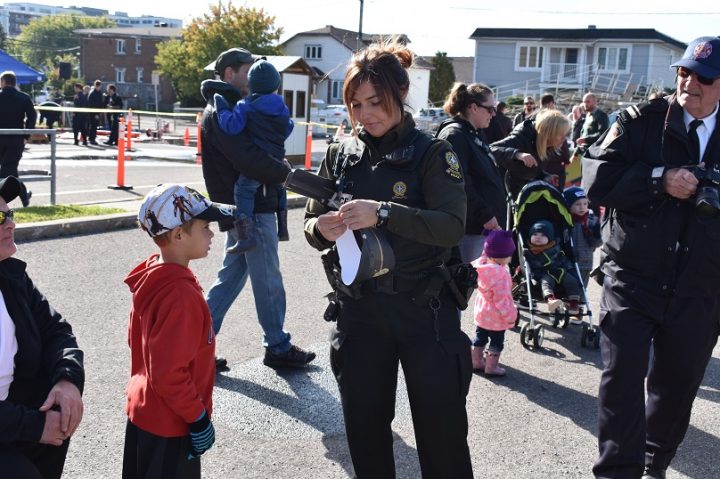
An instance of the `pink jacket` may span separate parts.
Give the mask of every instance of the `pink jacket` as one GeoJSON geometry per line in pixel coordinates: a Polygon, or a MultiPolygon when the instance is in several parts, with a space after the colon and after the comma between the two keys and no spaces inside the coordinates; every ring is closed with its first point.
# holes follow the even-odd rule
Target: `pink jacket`
{"type": "Polygon", "coordinates": [[[512,299],[511,286],[511,278],[507,267],[486,261],[487,257],[483,255],[472,263],[478,272],[478,289],[475,300],[474,315],[476,325],[487,330],[498,331],[510,329],[514,326],[517,314],[517,309],[512,299]]]}

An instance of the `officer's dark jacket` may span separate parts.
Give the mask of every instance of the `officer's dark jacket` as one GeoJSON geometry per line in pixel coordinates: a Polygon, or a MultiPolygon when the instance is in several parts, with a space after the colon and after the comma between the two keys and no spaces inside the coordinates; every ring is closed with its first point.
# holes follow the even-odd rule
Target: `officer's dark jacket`
{"type": "MultiPolygon", "coordinates": [[[[18,91],[15,87],[6,86],[0,90],[0,129],[34,129],[37,117],[32,100],[26,93],[18,91]]],[[[29,138],[29,135],[0,135],[0,144],[12,144],[16,143],[24,138],[29,138]]]]}
{"type": "MultiPolygon", "coordinates": [[[[667,169],[687,166],[698,163],[692,157],[685,125],[683,121],[683,110],[672,96],[629,108],[619,116],[618,120],[588,151],[583,159],[583,184],[592,203],[609,208],[603,224],[602,271],[610,276],[660,294],[676,294],[688,297],[703,297],[720,294],[720,219],[700,219],[696,213],[694,199],[680,200],[665,194],[661,178],[652,179],[652,168],[662,166],[667,169]]],[[[704,159],[708,167],[720,160],[720,132],[717,127],[709,139],[704,159]]]]}
{"type": "Polygon", "coordinates": [[[467,202],[466,234],[482,234],[484,224],[495,216],[499,224],[504,225],[507,213],[506,206],[506,193],[502,175],[487,144],[483,141],[478,131],[467,121],[461,118],[454,118],[444,121],[439,127],[436,136],[449,142],[459,159],[463,172],[467,202]]]}
{"type": "MultiPolygon", "coordinates": [[[[214,93],[219,93],[233,106],[240,98],[240,92],[230,84],[217,80],[205,80],[201,86],[201,92],[207,103],[202,116],[201,140],[203,161],[202,166],[206,186],[211,199],[220,203],[234,204],[233,186],[239,173],[261,183],[255,197],[254,213],[272,213],[278,210],[278,197],[276,185],[283,183],[290,171],[289,167],[271,156],[253,143],[247,135],[228,135],[223,133],[219,127],[213,97],[214,93]]],[[[226,223],[219,225],[222,231],[229,229],[233,225],[226,223]]]]}
{"type": "Polygon", "coordinates": [[[38,411],[53,385],[62,379],[68,380],[82,391],[84,384],[83,353],[78,347],[70,325],[49,304],[47,300],[37,289],[26,273],[26,264],[18,259],[8,258],[0,262],[0,288],[9,314],[15,324],[18,349],[15,359],[14,375],[7,400],[0,401],[0,443],[11,443],[17,441],[39,442],[44,426],[44,413],[38,411]]]}
{"type": "MultiPolygon", "coordinates": [[[[88,98],[84,95],[82,91],[76,92],[73,98],[73,106],[77,108],[88,108],[88,98]]],[[[83,118],[89,114],[82,112],[75,112],[73,116],[83,118]]]]}
{"type": "MultiPolygon", "coordinates": [[[[461,169],[456,156],[446,141],[436,141],[424,155],[413,155],[410,161],[393,162],[386,158],[403,151],[425,134],[416,129],[411,116],[405,112],[402,122],[381,138],[375,139],[362,130],[358,138],[364,145],[364,151],[360,159],[346,168],[346,192],[353,195],[353,199],[369,199],[391,202],[391,214],[386,227],[388,240],[394,252],[396,261],[395,273],[422,273],[450,258],[450,249],[458,243],[465,231],[466,199],[461,169]]],[[[327,212],[327,208],[317,201],[308,200],[305,217],[305,235],[309,243],[318,250],[332,247],[334,243],[326,241],[317,229],[317,217],[327,212]]],[[[319,173],[322,177],[333,178],[332,173],[341,144],[333,144],[328,148],[319,173]]],[[[351,148],[355,138],[350,138],[344,141],[343,149],[351,148]]]]}
{"type": "Polygon", "coordinates": [[[104,108],[105,105],[102,91],[93,88],[88,95],[88,108],[104,108]]]}
{"type": "MultiPolygon", "coordinates": [[[[104,98],[104,103],[106,107],[117,110],[123,108],[123,102],[122,98],[116,93],[112,95],[106,95],[104,98]]],[[[119,113],[112,113],[112,118],[118,119],[120,115],[119,113]]]]}

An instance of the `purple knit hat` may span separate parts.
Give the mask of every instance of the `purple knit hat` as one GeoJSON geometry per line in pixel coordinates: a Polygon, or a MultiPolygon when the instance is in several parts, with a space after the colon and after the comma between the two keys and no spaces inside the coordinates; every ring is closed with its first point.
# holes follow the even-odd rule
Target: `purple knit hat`
{"type": "Polygon", "coordinates": [[[516,248],[513,239],[512,231],[498,230],[493,230],[486,233],[485,237],[484,250],[485,255],[490,258],[502,258],[511,257],[515,251],[516,248]]]}

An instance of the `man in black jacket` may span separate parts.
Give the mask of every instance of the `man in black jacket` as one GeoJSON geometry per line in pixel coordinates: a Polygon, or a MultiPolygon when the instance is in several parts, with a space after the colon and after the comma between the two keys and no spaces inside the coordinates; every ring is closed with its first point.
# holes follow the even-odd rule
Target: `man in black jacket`
{"type": "MultiPolygon", "coordinates": [[[[88,96],[88,108],[101,109],[105,107],[103,95],[101,88],[102,84],[101,80],[95,80],[94,83],[93,88],[88,96]]],[[[88,137],[90,144],[97,145],[96,138],[100,117],[100,113],[89,113],[89,120],[87,128],[88,137]]]]}
{"type": "Polygon", "coordinates": [[[697,199],[717,195],[717,184],[699,182],[697,173],[720,167],[720,131],[717,114],[720,103],[720,37],[702,37],[690,43],[683,57],[672,66],[677,67],[677,89],[673,95],[628,108],[606,134],[591,147],[583,160],[583,184],[592,202],[606,207],[602,252],[603,293],[600,310],[601,348],[604,365],[599,392],[599,457],[593,469],[597,478],[627,478],[662,479],[688,428],[692,405],[718,337],[720,304],[720,204],[703,208],[697,199]],[[643,389],[651,343],[655,352],[647,378],[647,404],[643,389]]]}
{"type": "MultiPolygon", "coordinates": [[[[215,72],[220,80],[205,80],[200,87],[207,104],[203,113],[201,134],[203,175],[210,198],[214,201],[229,204],[234,204],[233,189],[238,172],[261,183],[256,194],[253,220],[258,244],[254,249],[240,254],[225,254],[217,279],[206,294],[216,334],[220,329],[226,313],[244,286],[249,276],[251,281],[259,323],[263,330],[263,344],[266,348],[264,364],[271,367],[301,367],[315,359],[315,353],[305,351],[290,343],[290,334],[283,330],[286,310],[285,292],[279,265],[276,213],[278,209],[277,185],[283,183],[290,171],[290,166],[271,157],[244,135],[225,135],[219,127],[213,97],[218,92],[232,105],[248,94],[247,73],[255,58],[249,51],[235,47],[220,54],[216,61],[215,72]]],[[[226,248],[235,244],[237,240],[231,220],[220,224],[220,230],[227,232],[226,248]]],[[[222,358],[216,358],[217,370],[227,370],[227,362],[222,358]]]]}
{"type": "Polygon", "coordinates": [[[0,180],[0,307],[0,461],[3,477],[57,479],[61,476],[70,439],[82,419],[83,409],[81,394],[84,384],[83,353],[78,347],[70,325],[52,308],[27,275],[25,263],[11,257],[17,250],[13,238],[15,226],[8,204],[19,194],[21,186],[15,176],[0,180]]]}
{"type": "MultiPolygon", "coordinates": [[[[0,129],[35,129],[37,115],[32,101],[27,94],[19,91],[16,87],[17,82],[16,75],[11,71],[6,71],[0,74],[0,129]]],[[[11,176],[18,177],[18,166],[24,150],[25,141],[30,135],[0,135],[0,178],[11,176]]],[[[32,194],[21,182],[21,189],[19,195],[23,206],[28,207],[32,194]]]]}
{"type": "MultiPolygon", "coordinates": [[[[115,84],[108,85],[104,99],[104,107],[110,110],[119,110],[123,108],[123,100],[117,93],[115,84]]],[[[110,133],[108,141],[103,143],[107,145],[117,145],[118,143],[120,113],[108,113],[107,116],[110,127],[110,133]]]]}

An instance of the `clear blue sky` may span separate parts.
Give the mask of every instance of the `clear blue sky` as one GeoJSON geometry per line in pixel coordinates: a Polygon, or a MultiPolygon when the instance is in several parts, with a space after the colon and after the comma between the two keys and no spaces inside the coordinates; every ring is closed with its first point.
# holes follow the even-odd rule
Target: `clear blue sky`
{"type": "MultiPolygon", "coordinates": [[[[416,54],[431,55],[438,51],[445,51],[452,56],[472,56],[474,43],[468,38],[476,28],[585,28],[592,23],[599,28],[654,28],[664,34],[686,43],[698,36],[720,35],[720,5],[710,2],[683,2],[676,0],[607,0],[600,2],[585,2],[574,0],[556,0],[552,2],[542,2],[535,0],[515,0],[486,2],[501,6],[489,6],[476,0],[364,0],[363,31],[367,33],[406,33],[416,54]]],[[[234,1],[235,5],[263,7],[269,14],[276,17],[276,25],[284,29],[283,41],[298,32],[320,28],[328,24],[357,31],[359,22],[359,0],[265,0],[261,1],[234,1]]],[[[68,2],[48,2],[53,5],[72,5],[124,11],[131,15],[146,14],[179,18],[187,22],[209,11],[210,3],[202,0],[193,2],[179,0],[169,9],[166,2],[149,2],[141,0],[76,0],[68,2]]]]}

